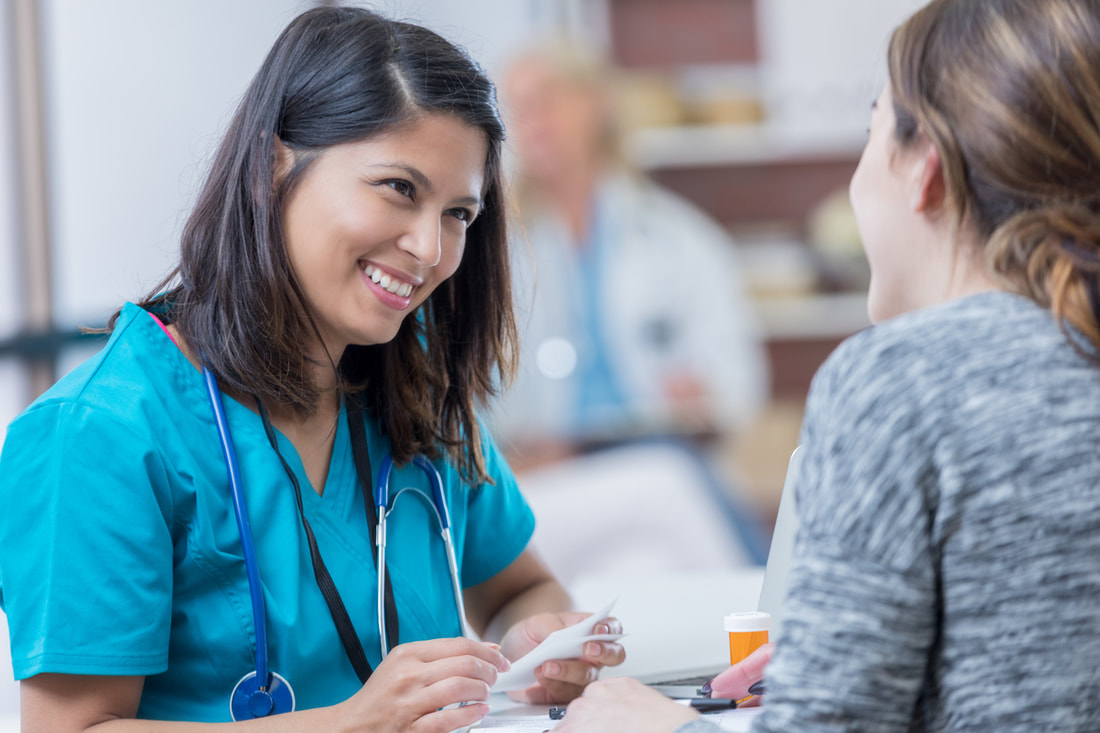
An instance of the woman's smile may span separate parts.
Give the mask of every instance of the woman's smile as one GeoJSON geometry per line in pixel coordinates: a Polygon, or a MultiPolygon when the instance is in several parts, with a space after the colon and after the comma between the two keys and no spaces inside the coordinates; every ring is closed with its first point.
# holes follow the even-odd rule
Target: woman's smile
{"type": "Polygon", "coordinates": [[[409,282],[412,278],[408,276],[393,274],[374,264],[366,263],[361,267],[368,285],[386,304],[393,304],[393,307],[403,310],[411,303],[410,296],[419,283],[409,282]]]}

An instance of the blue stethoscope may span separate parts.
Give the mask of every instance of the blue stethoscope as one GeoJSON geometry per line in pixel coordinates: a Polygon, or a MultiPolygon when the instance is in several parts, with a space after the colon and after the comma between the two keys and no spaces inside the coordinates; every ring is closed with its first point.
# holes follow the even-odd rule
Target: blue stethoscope
{"type": "MultiPolygon", "coordinates": [[[[236,520],[240,536],[250,594],[255,632],[255,670],[244,675],[235,685],[230,698],[230,708],[233,721],[244,720],[293,711],[296,705],[292,687],[285,677],[269,669],[265,607],[254,545],[236,453],[225,412],[223,398],[215,376],[204,364],[202,370],[228,473],[236,520]]],[[[467,621],[450,528],[450,520],[440,474],[424,456],[418,455],[411,460],[427,476],[431,489],[431,498],[423,490],[413,487],[400,488],[391,498],[389,488],[393,465],[392,455],[387,455],[382,462],[373,492],[373,503],[377,518],[375,537],[378,583],[377,597],[381,658],[388,655],[387,615],[392,614],[396,623],[396,612],[386,574],[386,524],[399,496],[410,491],[432,507],[438,521],[448,566],[456,610],[463,635],[476,638],[467,621]]],[[[300,488],[297,480],[284,459],[283,463],[295,487],[299,510],[309,542],[316,575],[320,582],[321,572],[328,582],[319,585],[329,606],[348,655],[362,682],[370,675],[371,670],[337,593],[319,556],[311,531],[302,511],[300,488]]],[[[259,405],[272,446],[278,451],[266,414],[259,405]]],[[[349,414],[349,424],[358,419],[361,427],[362,416],[349,414]]],[[[365,458],[367,479],[369,484],[369,455],[365,458]]],[[[365,438],[360,437],[361,448],[365,456],[365,438]]]]}

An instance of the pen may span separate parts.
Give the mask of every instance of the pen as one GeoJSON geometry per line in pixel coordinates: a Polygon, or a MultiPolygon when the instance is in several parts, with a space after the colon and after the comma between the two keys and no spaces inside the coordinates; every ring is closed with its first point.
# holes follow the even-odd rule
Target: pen
{"type": "Polygon", "coordinates": [[[701,697],[699,698],[692,698],[676,699],[675,702],[690,707],[699,712],[714,712],[724,710],[728,710],[737,708],[737,703],[735,700],[712,698],[701,697]]]}

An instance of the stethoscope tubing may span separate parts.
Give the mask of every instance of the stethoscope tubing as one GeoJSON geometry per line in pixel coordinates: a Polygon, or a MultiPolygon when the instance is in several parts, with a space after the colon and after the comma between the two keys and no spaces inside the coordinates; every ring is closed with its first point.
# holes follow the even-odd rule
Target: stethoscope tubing
{"type": "Polygon", "coordinates": [[[235,516],[239,531],[253,611],[255,638],[256,673],[261,689],[266,689],[269,683],[266,613],[256,554],[236,452],[224,407],[222,395],[215,376],[204,364],[202,370],[220,439],[229,478],[235,516]]]}
{"type": "MultiPolygon", "coordinates": [[[[374,494],[378,520],[376,531],[376,543],[378,550],[378,586],[377,599],[380,630],[380,644],[381,658],[385,659],[389,651],[387,641],[384,591],[387,571],[386,558],[386,530],[388,514],[392,511],[400,494],[407,490],[426,499],[422,492],[412,488],[399,490],[390,502],[389,488],[393,466],[393,455],[386,455],[382,461],[374,494]]],[[[462,634],[468,638],[475,638],[467,619],[451,533],[449,512],[439,472],[424,455],[415,455],[412,461],[428,478],[432,494],[431,501],[437,518],[446,556],[456,610],[462,634]]]]}

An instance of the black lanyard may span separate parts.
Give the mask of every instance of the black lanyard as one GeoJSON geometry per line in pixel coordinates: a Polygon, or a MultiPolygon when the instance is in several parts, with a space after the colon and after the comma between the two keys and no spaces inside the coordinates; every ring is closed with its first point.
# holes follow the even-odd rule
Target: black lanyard
{"type": "MultiPolygon", "coordinates": [[[[361,682],[365,683],[373,671],[338,590],[321,556],[314,534],[304,513],[301,487],[297,477],[278,448],[277,438],[265,407],[257,400],[258,410],[268,439],[293,486],[298,511],[308,543],[316,583],[325,600],[349,660],[361,682]]],[[[372,551],[376,569],[378,561],[378,550],[374,537],[379,520],[372,488],[372,471],[364,423],[364,409],[359,399],[346,395],[345,402],[355,467],[363,495],[372,551]]],[[[398,620],[391,583],[387,572],[384,603],[385,607],[388,649],[398,644],[398,620]]]]}

